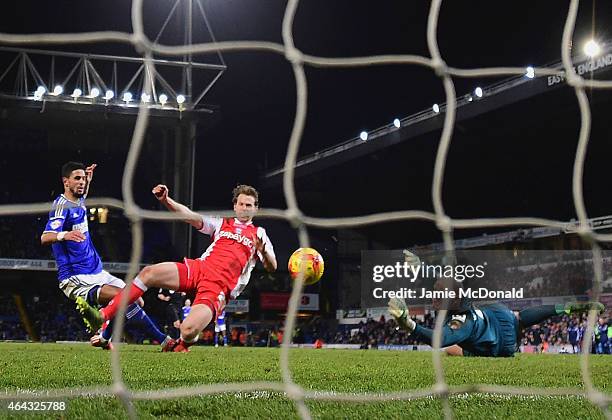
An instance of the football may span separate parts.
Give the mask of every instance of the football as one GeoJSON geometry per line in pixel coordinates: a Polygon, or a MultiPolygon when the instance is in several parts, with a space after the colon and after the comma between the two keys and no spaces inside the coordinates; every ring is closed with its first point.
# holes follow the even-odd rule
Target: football
{"type": "Polygon", "coordinates": [[[296,279],[301,271],[304,270],[304,285],[311,285],[317,283],[322,277],[324,270],[324,261],[319,252],[312,248],[299,248],[290,256],[288,264],[288,270],[292,279],[296,279]]]}

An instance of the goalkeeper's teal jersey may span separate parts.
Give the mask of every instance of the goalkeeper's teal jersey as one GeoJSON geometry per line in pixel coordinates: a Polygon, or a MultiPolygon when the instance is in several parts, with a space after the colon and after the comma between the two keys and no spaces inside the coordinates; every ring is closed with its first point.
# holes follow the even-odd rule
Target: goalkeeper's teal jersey
{"type": "MultiPolygon", "coordinates": [[[[496,304],[480,307],[473,307],[465,311],[449,313],[444,325],[442,335],[442,347],[447,347],[456,344],[462,348],[465,356],[512,356],[517,349],[518,321],[512,311],[500,304],[496,304]]],[[[416,338],[431,344],[434,330],[417,325],[413,333],[416,338]]]]}

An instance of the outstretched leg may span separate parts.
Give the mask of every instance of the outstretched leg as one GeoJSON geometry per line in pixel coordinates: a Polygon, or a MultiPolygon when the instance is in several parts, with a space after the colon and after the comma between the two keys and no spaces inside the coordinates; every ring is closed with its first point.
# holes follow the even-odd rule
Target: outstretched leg
{"type": "Polygon", "coordinates": [[[119,307],[123,294],[128,293],[128,305],[130,305],[140,298],[149,287],[164,288],[175,290],[179,290],[179,273],[176,263],[162,263],[151,266],[145,267],[134,280],[129,290],[124,289],[112,299],[110,301],[107,306],[98,311],[92,307],[83,299],[77,299],[77,308],[83,316],[85,323],[89,330],[93,332],[98,330],[105,321],[113,319],[119,307]]]}
{"type": "Polygon", "coordinates": [[[520,324],[522,328],[537,324],[549,318],[554,316],[566,314],[568,315],[578,313],[587,312],[592,309],[596,310],[601,313],[605,310],[604,305],[598,302],[569,302],[565,304],[545,305],[528,308],[519,312],[518,317],[520,324]]]}

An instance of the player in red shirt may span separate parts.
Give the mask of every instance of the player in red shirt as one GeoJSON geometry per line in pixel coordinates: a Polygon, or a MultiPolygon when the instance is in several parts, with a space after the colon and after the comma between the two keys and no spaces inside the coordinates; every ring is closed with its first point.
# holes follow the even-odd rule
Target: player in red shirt
{"type": "MultiPolygon", "coordinates": [[[[277,264],[272,244],[264,229],[253,224],[252,220],[258,209],[258,192],[252,186],[240,185],[233,190],[233,204],[236,218],[221,218],[200,215],[174,200],[168,196],[169,190],[165,185],[157,185],[152,191],[159,201],[169,209],[182,215],[184,221],[190,224],[202,233],[210,235],[213,241],[201,257],[195,260],[186,258],[182,263],[166,262],[146,267],[135,278],[129,291],[128,304],[134,302],[150,287],[168,289],[195,294],[190,313],[180,326],[181,337],[173,348],[174,351],[188,351],[188,347],[197,341],[199,333],[222,312],[227,301],[236,298],[246,286],[250,278],[250,274],[258,258],[268,272],[276,271],[277,264]]],[[[105,321],[113,318],[117,311],[124,291],[111,300],[108,305],[99,311],[88,305],[85,300],[77,300],[77,307],[84,317],[87,326],[95,330],[105,321]]]]}

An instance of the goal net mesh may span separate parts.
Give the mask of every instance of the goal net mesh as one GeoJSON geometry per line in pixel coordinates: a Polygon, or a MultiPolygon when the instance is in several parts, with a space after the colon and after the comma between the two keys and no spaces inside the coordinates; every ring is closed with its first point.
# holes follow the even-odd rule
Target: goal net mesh
{"type": "MultiPolygon", "coordinates": [[[[284,164],[283,190],[287,205],[287,209],[260,209],[258,216],[288,220],[297,232],[301,248],[309,246],[308,227],[331,228],[360,227],[377,223],[421,220],[435,224],[443,235],[445,252],[453,253],[453,230],[458,229],[531,226],[565,228],[566,222],[532,217],[454,219],[445,213],[442,192],[447,156],[452,137],[456,115],[456,96],[453,78],[497,77],[526,74],[524,67],[503,67],[460,69],[447,66],[440,52],[436,38],[438,19],[442,0],[432,0],[427,23],[427,43],[430,57],[414,55],[384,55],[346,58],[334,58],[306,55],[293,43],[292,28],[299,0],[289,0],[284,15],[282,26],[282,43],[251,41],[214,42],[181,46],[162,45],[148,38],[143,29],[143,0],[133,0],[131,15],[133,33],[109,31],[62,34],[14,34],[0,33],[0,43],[16,45],[43,44],[76,44],[102,42],[118,42],[132,45],[143,58],[149,74],[156,73],[152,57],[237,51],[262,51],[283,55],[291,65],[295,79],[297,96],[295,117],[284,164]],[[302,213],[298,205],[294,181],[294,171],[307,112],[307,80],[303,66],[323,68],[372,66],[378,65],[416,65],[430,68],[440,79],[445,91],[446,106],[443,125],[436,155],[431,190],[434,212],[410,210],[343,218],[314,218],[302,213]]],[[[280,351],[281,382],[263,382],[220,383],[151,391],[129,390],[122,376],[119,345],[111,352],[113,383],[111,387],[61,389],[46,392],[40,398],[66,398],[114,395],[122,401],[130,417],[137,417],[133,402],[137,400],[169,399],[225,393],[264,390],[284,393],[295,405],[300,416],[305,419],[312,417],[306,400],[320,400],[346,402],[374,402],[406,400],[434,397],[441,399],[445,418],[452,418],[453,414],[449,399],[452,395],[478,392],[511,395],[582,396],[601,409],[606,418],[612,418],[609,408],[612,398],[594,387],[589,366],[591,339],[597,314],[590,310],[580,361],[583,388],[554,388],[522,387],[475,384],[449,386],[446,381],[439,349],[446,310],[438,312],[435,324],[432,353],[435,381],[431,388],[388,393],[350,393],[307,390],[294,382],[289,364],[290,339],[283,340],[280,351]]],[[[571,0],[560,42],[563,69],[534,68],[536,76],[563,75],[567,84],[574,89],[580,112],[581,125],[574,162],[572,186],[574,206],[578,221],[577,231],[592,247],[594,276],[593,299],[599,299],[602,281],[602,259],[599,243],[612,241],[612,234],[595,233],[589,225],[583,195],[583,174],[591,124],[590,104],[585,89],[612,89],[612,81],[585,80],[576,73],[571,59],[571,47],[579,0],[571,0]]],[[[165,212],[144,210],[137,206],[132,189],[136,165],[142,148],[149,119],[149,108],[145,105],[140,105],[122,180],[122,201],[109,198],[89,199],[89,205],[100,205],[122,210],[130,221],[133,245],[127,282],[128,287],[137,273],[142,253],[143,236],[142,223],[146,220],[178,220],[177,215],[165,212]]],[[[284,327],[285,337],[292,337],[304,280],[301,276],[294,282],[284,327]]],[[[23,205],[0,205],[0,216],[46,213],[50,208],[48,202],[23,205]]],[[[121,337],[126,303],[125,298],[116,320],[115,333],[121,337]]],[[[0,396],[4,401],[24,399],[23,394],[7,392],[0,396]]],[[[144,84],[144,93],[151,95],[151,85],[144,84]]],[[[28,393],[28,400],[37,397],[28,393]]],[[[218,212],[229,217],[229,212],[218,212]]]]}

